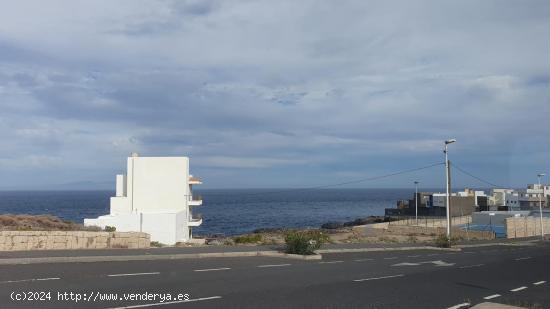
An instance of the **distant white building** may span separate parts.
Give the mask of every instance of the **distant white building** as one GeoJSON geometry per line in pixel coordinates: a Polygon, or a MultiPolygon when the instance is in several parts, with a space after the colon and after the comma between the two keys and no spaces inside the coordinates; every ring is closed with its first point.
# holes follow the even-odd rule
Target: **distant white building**
{"type": "Polygon", "coordinates": [[[498,209],[494,207],[505,206],[510,210],[520,210],[519,196],[518,192],[513,189],[494,188],[491,192],[491,195],[489,199],[489,206],[493,206],[494,210],[498,209]]]}
{"type": "Polygon", "coordinates": [[[546,185],[533,184],[529,184],[526,190],[519,190],[519,201],[522,208],[527,209],[531,208],[535,208],[539,206],[539,200],[542,200],[543,207],[548,207],[548,198],[550,194],[550,186],[546,185]]]}
{"type": "Polygon", "coordinates": [[[118,231],[137,231],[151,234],[151,240],[171,245],[180,242],[189,242],[192,238],[192,228],[202,224],[202,217],[192,215],[191,207],[202,205],[202,198],[193,196],[192,186],[203,182],[189,174],[189,157],[139,157],[136,153],[127,159],[127,175],[116,175],[116,196],[110,199],[110,214],[93,219],[84,219],[84,225],[89,226],[113,226],[118,231]]]}

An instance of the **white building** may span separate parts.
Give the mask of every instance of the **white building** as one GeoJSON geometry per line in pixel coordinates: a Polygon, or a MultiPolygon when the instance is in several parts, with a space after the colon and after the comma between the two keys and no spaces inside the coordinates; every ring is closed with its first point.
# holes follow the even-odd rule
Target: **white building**
{"type": "Polygon", "coordinates": [[[127,175],[116,175],[116,196],[110,199],[110,214],[93,219],[84,219],[85,226],[115,227],[117,231],[137,231],[151,234],[151,240],[170,245],[180,242],[189,242],[192,238],[192,228],[202,224],[202,217],[192,215],[191,207],[202,205],[201,197],[194,197],[192,193],[192,185],[201,184],[201,181],[189,174],[189,157],[139,157],[136,153],[127,159],[127,175]]]}
{"type": "Polygon", "coordinates": [[[499,207],[500,206],[507,206],[510,210],[515,209],[519,209],[518,193],[513,189],[494,188],[491,192],[491,196],[489,198],[489,206],[499,207]]]}
{"type": "Polygon", "coordinates": [[[547,207],[547,201],[550,194],[550,186],[546,185],[533,184],[529,184],[526,190],[519,190],[519,201],[522,207],[526,209],[531,208],[535,208],[539,206],[539,201],[542,200],[543,207],[547,207]]]}

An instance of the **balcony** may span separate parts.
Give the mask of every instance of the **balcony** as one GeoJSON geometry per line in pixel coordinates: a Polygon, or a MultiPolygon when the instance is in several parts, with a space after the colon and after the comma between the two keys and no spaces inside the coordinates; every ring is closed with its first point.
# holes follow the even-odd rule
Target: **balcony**
{"type": "Polygon", "coordinates": [[[188,222],[188,226],[192,227],[196,227],[201,225],[202,223],[202,215],[200,214],[196,214],[194,215],[190,214],[189,217],[188,222]]]}
{"type": "Polygon", "coordinates": [[[193,195],[189,197],[188,205],[189,204],[191,206],[198,206],[202,205],[202,196],[200,195],[193,195]]]}
{"type": "Polygon", "coordinates": [[[189,181],[188,181],[190,185],[198,185],[202,184],[202,181],[198,178],[191,175],[189,177],[189,181]]]}

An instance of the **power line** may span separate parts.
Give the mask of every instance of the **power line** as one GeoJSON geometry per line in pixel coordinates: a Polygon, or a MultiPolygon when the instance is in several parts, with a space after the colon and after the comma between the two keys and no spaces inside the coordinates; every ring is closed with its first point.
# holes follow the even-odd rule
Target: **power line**
{"type": "MultiPolygon", "coordinates": [[[[243,194],[244,196],[248,196],[270,194],[274,194],[290,192],[301,191],[314,190],[332,187],[343,186],[343,185],[354,184],[387,178],[400,175],[414,172],[445,164],[443,161],[439,163],[434,163],[429,165],[411,169],[405,170],[400,171],[388,174],[359,179],[343,182],[318,186],[301,188],[289,189],[273,191],[253,193],[243,194]]],[[[224,194],[207,194],[210,196],[222,195],[224,194]]]]}
{"type": "Polygon", "coordinates": [[[479,181],[489,185],[496,188],[496,187],[500,187],[500,186],[485,180],[468,172],[461,168],[453,162],[451,162],[451,167],[454,168],[459,171],[466,175],[467,175],[479,181]]]}

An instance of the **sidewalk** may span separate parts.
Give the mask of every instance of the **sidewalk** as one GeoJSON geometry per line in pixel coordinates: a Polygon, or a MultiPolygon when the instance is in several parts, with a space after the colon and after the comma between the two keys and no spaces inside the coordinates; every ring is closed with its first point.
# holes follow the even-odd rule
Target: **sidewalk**
{"type": "MultiPolygon", "coordinates": [[[[186,247],[173,247],[142,249],[115,249],[61,250],[23,251],[0,252],[0,265],[79,262],[122,261],[140,260],[164,260],[198,258],[263,256],[289,258],[310,259],[320,259],[321,255],[306,257],[281,253],[282,247],[277,245],[271,246],[245,246],[208,246],[186,247]]],[[[326,244],[316,252],[323,253],[368,252],[414,250],[444,250],[459,251],[461,247],[470,247],[518,244],[527,245],[532,244],[534,240],[520,241],[508,241],[496,240],[491,242],[478,243],[467,245],[459,245],[454,248],[439,248],[424,244],[373,244],[363,243],[341,244],[326,244]]]]}

